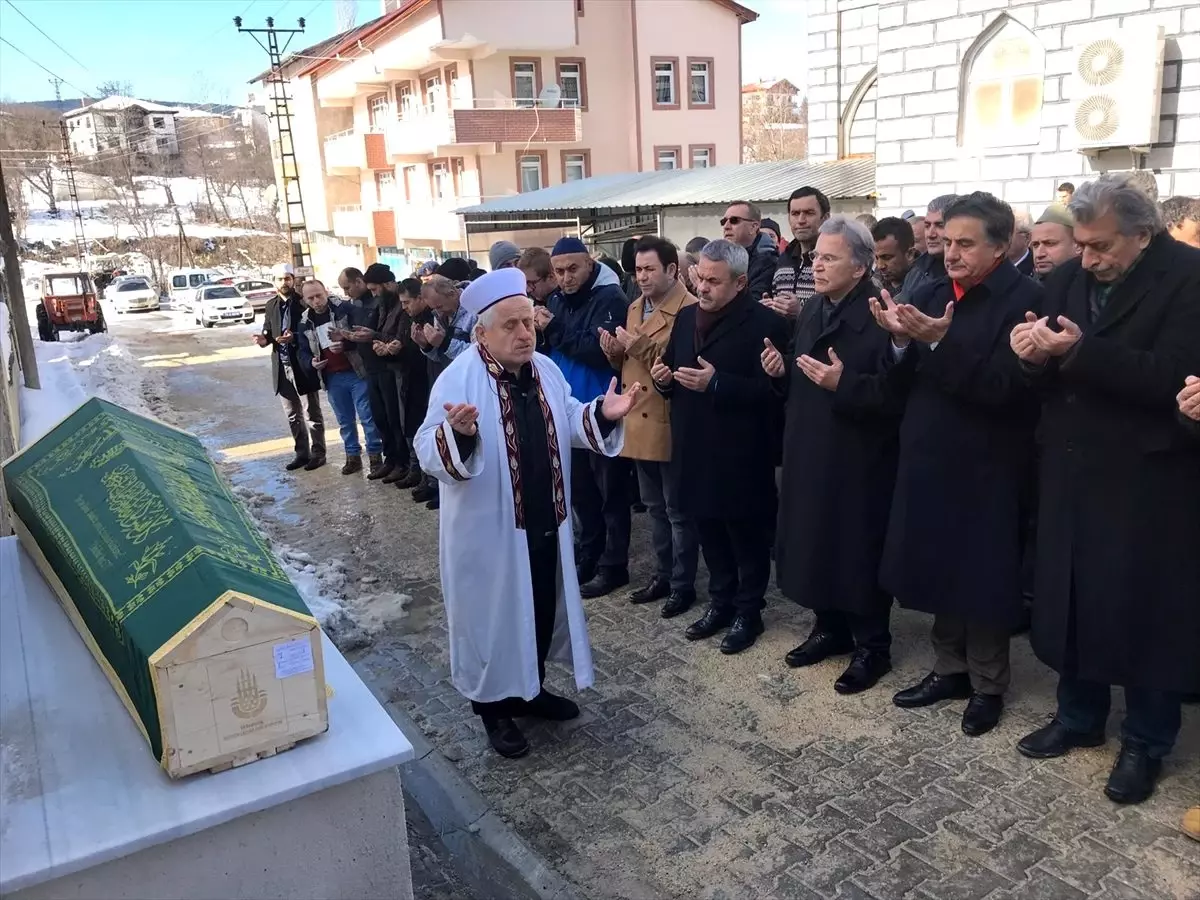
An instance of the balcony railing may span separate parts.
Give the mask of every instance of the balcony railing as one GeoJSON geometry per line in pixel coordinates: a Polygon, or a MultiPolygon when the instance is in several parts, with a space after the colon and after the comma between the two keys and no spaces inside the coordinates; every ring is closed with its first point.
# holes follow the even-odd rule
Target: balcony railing
{"type": "Polygon", "coordinates": [[[466,100],[455,98],[448,104],[439,101],[429,104],[404,104],[397,111],[397,118],[387,126],[387,151],[390,157],[436,153],[438,147],[453,145],[517,142],[534,144],[569,143],[582,140],[582,121],[580,109],[570,101],[571,105],[554,107],[542,106],[533,100],[508,98],[466,100]]]}
{"type": "Polygon", "coordinates": [[[373,234],[370,212],[366,211],[359,205],[342,205],[333,207],[332,214],[332,224],[334,233],[339,237],[371,239],[373,234]]]}
{"type": "Polygon", "coordinates": [[[327,174],[338,174],[348,171],[358,172],[364,169],[378,169],[389,168],[387,157],[385,133],[382,127],[373,126],[366,130],[351,129],[328,136],[324,141],[325,169],[327,174]]]}

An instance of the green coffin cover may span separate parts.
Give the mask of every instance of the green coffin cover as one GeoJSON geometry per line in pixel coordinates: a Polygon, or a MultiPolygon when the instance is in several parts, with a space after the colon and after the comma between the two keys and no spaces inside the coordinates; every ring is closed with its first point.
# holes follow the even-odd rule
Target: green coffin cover
{"type": "Polygon", "coordinates": [[[156,758],[162,761],[163,749],[150,657],[230,589],[308,618],[312,616],[253,523],[229,490],[196,437],[94,397],[3,467],[3,476],[11,507],[65,587],[111,677],[123,685],[127,704],[142,726],[156,758]]]}

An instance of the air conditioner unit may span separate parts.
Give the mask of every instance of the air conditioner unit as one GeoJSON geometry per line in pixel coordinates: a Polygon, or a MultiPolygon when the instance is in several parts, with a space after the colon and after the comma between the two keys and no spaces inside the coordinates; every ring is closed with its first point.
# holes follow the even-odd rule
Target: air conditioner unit
{"type": "Polygon", "coordinates": [[[1139,25],[1131,23],[1113,31],[1111,36],[1099,37],[1083,42],[1074,53],[1072,71],[1068,78],[1068,96],[1071,102],[1070,130],[1077,148],[1082,151],[1127,147],[1145,147],[1157,142],[1165,44],[1163,27],[1155,25],[1139,25]]]}

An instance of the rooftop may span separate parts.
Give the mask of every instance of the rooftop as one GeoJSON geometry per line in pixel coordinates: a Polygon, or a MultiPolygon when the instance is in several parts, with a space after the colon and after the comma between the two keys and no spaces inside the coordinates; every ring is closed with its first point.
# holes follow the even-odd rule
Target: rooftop
{"type": "Polygon", "coordinates": [[[872,156],[821,163],[792,160],[728,165],[697,169],[682,169],[596,176],[543,189],[494,199],[478,205],[462,208],[456,211],[466,217],[506,214],[581,211],[655,209],[677,206],[718,205],[743,200],[759,203],[782,202],[798,187],[806,185],[817,187],[832,199],[852,199],[873,197],[875,193],[875,162],[872,156]]]}
{"type": "Polygon", "coordinates": [[[106,97],[88,105],[65,112],[63,118],[68,118],[91,111],[116,111],[134,108],[139,108],[147,112],[155,113],[174,114],[178,112],[176,108],[134,98],[114,95],[106,97]]]}

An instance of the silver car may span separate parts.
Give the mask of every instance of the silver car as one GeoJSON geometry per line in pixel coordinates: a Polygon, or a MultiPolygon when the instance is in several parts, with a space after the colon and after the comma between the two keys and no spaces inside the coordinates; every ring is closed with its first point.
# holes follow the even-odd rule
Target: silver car
{"type": "Polygon", "coordinates": [[[117,312],[151,311],[160,309],[160,299],[158,290],[153,287],[147,279],[139,277],[123,277],[119,282],[109,285],[105,292],[106,299],[110,299],[117,312]]]}

